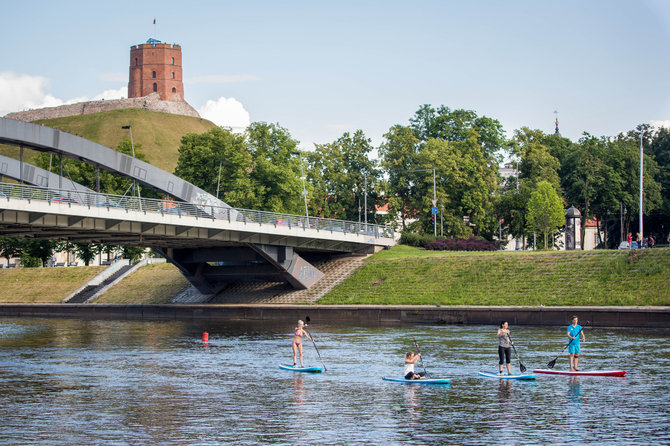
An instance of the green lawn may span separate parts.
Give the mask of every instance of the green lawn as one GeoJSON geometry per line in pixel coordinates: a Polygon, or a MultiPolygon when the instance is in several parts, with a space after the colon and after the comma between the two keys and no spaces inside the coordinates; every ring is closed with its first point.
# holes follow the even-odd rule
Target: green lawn
{"type": "Polygon", "coordinates": [[[29,268],[0,269],[0,303],[57,303],[61,301],[102,271],[104,267],[92,266],[88,267],[29,268]]]}
{"type": "Polygon", "coordinates": [[[169,303],[173,297],[188,287],[189,283],[174,265],[167,263],[156,263],[139,268],[103,294],[92,303],[99,304],[105,303],[122,304],[152,304],[169,303]]]}
{"type": "MultiPolygon", "coordinates": [[[[178,160],[178,149],[180,145],[182,136],[188,133],[203,133],[216,126],[212,122],[203,119],[165,113],[160,113],[137,108],[116,110],[86,115],[81,115],[37,121],[35,123],[59,129],[63,131],[77,135],[114,149],[121,141],[130,139],[129,132],[120,127],[124,125],[132,125],[133,140],[136,145],[141,145],[141,150],[146,156],[146,161],[169,172],[173,172],[178,160]]],[[[19,148],[14,146],[0,145],[0,154],[19,159],[19,148]]],[[[24,160],[31,163],[36,152],[24,149],[24,160]]]]}
{"type": "Polygon", "coordinates": [[[667,283],[670,276],[670,249],[665,248],[642,251],[586,251],[494,252],[479,253],[427,251],[400,245],[372,256],[363,268],[320,300],[317,304],[373,304],[396,305],[408,304],[443,305],[526,305],[534,306],[585,305],[670,305],[670,294],[667,283]]]}

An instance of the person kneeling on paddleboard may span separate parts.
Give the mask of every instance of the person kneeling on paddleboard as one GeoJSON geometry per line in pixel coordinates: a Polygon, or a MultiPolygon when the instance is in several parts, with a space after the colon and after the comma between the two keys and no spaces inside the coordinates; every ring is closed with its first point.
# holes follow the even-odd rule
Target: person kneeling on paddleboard
{"type": "Polygon", "coordinates": [[[585,341],[585,336],[582,327],[578,323],[578,318],[576,315],[572,317],[572,322],[567,329],[567,335],[570,340],[568,349],[569,353],[570,371],[579,371],[578,364],[580,349],[580,334],[582,341],[585,341]]]}
{"type": "Polygon", "coordinates": [[[408,351],[405,356],[405,361],[404,378],[408,380],[415,379],[420,379],[425,378],[425,373],[421,372],[415,373],[414,366],[419,360],[422,354],[418,353],[415,355],[412,351],[408,351]]]}

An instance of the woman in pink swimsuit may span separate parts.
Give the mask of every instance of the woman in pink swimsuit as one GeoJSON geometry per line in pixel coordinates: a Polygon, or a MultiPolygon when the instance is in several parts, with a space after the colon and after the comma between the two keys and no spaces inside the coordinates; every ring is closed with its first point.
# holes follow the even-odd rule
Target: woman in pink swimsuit
{"type": "Polygon", "coordinates": [[[292,345],[293,351],[293,362],[294,368],[296,365],[296,356],[299,351],[300,366],[303,367],[303,357],[302,338],[303,336],[307,337],[310,341],[314,342],[313,340],[304,329],[305,325],[303,321],[299,319],[298,323],[298,327],[295,328],[294,333],[294,337],[292,345]]]}

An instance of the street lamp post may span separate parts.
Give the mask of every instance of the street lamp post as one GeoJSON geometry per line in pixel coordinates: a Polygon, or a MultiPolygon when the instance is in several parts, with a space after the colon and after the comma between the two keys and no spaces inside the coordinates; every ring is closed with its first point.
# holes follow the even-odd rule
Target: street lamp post
{"type": "MultiPolygon", "coordinates": [[[[134,144],[133,139],[132,133],[132,129],[131,125],[125,125],[120,128],[124,129],[128,129],[130,133],[132,157],[135,158],[134,144]]],[[[139,185],[136,184],[136,181],[133,176],[133,195],[137,194],[137,197],[140,198],[140,190],[139,185]]]]}
{"type": "MultiPolygon", "coordinates": [[[[640,136],[640,169],[639,200],[639,225],[640,239],[640,243],[643,243],[644,239],[643,224],[643,132],[641,129],[640,136]]],[[[640,245],[639,248],[643,248],[640,245]]]]}
{"type": "Polygon", "coordinates": [[[305,208],[305,213],[307,220],[307,224],[309,224],[308,208],[307,201],[307,197],[308,193],[306,189],[305,181],[305,177],[303,169],[302,156],[301,152],[297,151],[295,152],[290,152],[294,155],[299,155],[301,172],[301,176],[303,187],[302,194],[304,198],[305,208]]]}
{"type": "Polygon", "coordinates": [[[367,222],[368,224],[367,217],[367,174],[364,174],[364,221],[367,232],[367,222]]]}
{"type": "Polygon", "coordinates": [[[424,169],[412,170],[408,172],[427,172],[432,171],[433,173],[433,182],[434,190],[433,201],[432,199],[433,206],[431,209],[431,214],[433,215],[434,231],[434,236],[437,237],[436,216],[435,214],[432,214],[432,208],[436,208],[437,204],[436,193],[436,171],[433,167],[432,169],[424,169]]]}
{"type": "Polygon", "coordinates": [[[218,172],[218,176],[216,194],[216,198],[219,199],[219,195],[220,183],[221,174],[222,162],[225,161],[230,161],[229,159],[225,158],[221,158],[220,161],[218,172]]]}

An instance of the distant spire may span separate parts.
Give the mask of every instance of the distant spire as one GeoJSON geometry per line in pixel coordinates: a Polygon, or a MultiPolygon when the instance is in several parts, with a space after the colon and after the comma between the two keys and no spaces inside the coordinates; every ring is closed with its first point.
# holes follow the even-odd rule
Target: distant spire
{"type": "Polygon", "coordinates": [[[559,124],[558,117],[558,111],[555,110],[554,113],[556,115],[555,120],[555,132],[554,134],[558,136],[561,136],[559,130],[558,122],[559,124]]]}

